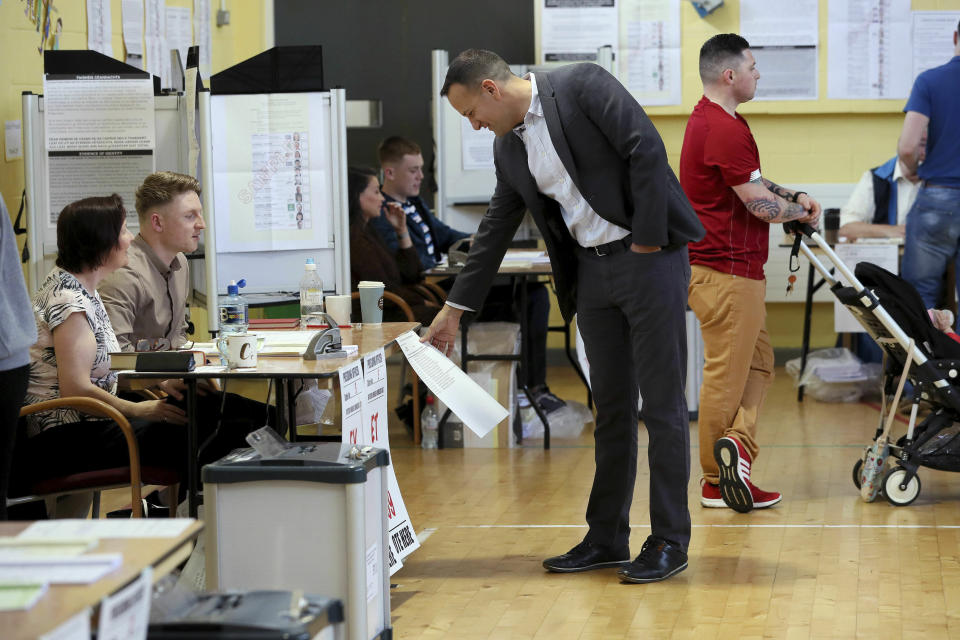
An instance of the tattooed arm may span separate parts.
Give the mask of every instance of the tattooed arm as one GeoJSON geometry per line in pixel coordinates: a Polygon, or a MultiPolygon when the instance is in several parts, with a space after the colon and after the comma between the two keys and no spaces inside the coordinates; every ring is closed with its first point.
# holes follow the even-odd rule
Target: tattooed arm
{"type": "Polygon", "coordinates": [[[805,194],[800,195],[799,202],[793,202],[794,192],[786,189],[762,177],[758,178],[732,188],[753,215],[767,223],[779,223],[797,220],[816,226],[820,213],[820,204],[805,194]]]}

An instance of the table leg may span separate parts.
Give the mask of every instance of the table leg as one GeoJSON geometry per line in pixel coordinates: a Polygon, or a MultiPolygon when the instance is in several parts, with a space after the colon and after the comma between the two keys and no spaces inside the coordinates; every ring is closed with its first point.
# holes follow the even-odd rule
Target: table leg
{"type": "Polygon", "coordinates": [[[520,288],[520,314],[521,340],[521,368],[520,373],[522,382],[521,386],[536,414],[544,426],[544,449],[550,449],[550,428],[546,415],[535,401],[527,385],[526,374],[529,369],[530,345],[528,314],[528,303],[527,280],[526,276],[518,276],[520,288]]]}
{"type": "Polygon", "coordinates": [[[294,387],[294,381],[289,379],[285,379],[286,395],[285,393],[286,405],[286,422],[288,437],[291,442],[297,441],[298,437],[296,421],[296,407],[294,387]]]}
{"type": "MultiPolygon", "coordinates": [[[[812,310],[812,300],[815,289],[814,281],[815,275],[815,268],[811,262],[808,268],[808,276],[804,312],[804,319],[803,334],[801,350],[801,365],[798,380],[802,379],[806,364],[809,348],[811,326],[812,310]]],[[[803,385],[798,385],[797,401],[802,403],[804,395],[804,389],[803,385]]]]}
{"type": "Polygon", "coordinates": [[[188,510],[190,518],[197,518],[199,502],[199,482],[198,465],[199,461],[198,444],[198,430],[196,410],[197,404],[197,378],[186,378],[185,382],[187,389],[187,400],[186,404],[187,414],[188,459],[187,474],[187,488],[188,510]]]}

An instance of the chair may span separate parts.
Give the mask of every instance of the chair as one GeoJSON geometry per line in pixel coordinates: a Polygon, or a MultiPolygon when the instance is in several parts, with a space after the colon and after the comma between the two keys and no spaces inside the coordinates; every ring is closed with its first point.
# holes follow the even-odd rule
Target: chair
{"type": "MultiPolygon", "coordinates": [[[[86,397],[65,397],[24,406],[20,412],[21,419],[18,428],[18,439],[26,437],[26,422],[22,419],[31,414],[54,409],[68,407],[111,419],[123,432],[128,448],[129,462],[127,466],[81,472],[59,477],[49,478],[36,483],[27,488],[27,495],[8,497],[6,501],[7,506],[42,500],[75,493],[90,492],[94,493],[93,518],[99,518],[100,491],[130,486],[132,515],[138,518],[142,517],[141,488],[142,484],[158,485],[170,487],[172,495],[176,495],[180,478],[175,470],[158,467],[141,467],[137,440],[129,421],[115,408],[100,400],[86,397]]],[[[172,518],[176,515],[176,499],[171,501],[170,514],[172,518]]]]}
{"type": "MultiPolygon", "coordinates": [[[[419,379],[415,371],[411,369],[411,382],[413,401],[413,415],[412,419],[414,434],[414,445],[421,445],[420,405],[419,394],[419,379]]],[[[399,295],[385,290],[383,293],[384,300],[388,301],[396,305],[406,317],[407,321],[412,322],[416,321],[415,317],[411,308],[399,295]]],[[[404,374],[402,373],[400,377],[400,386],[399,399],[403,398],[404,374]]],[[[351,292],[351,296],[353,300],[359,300],[359,292],[351,292]]]]}

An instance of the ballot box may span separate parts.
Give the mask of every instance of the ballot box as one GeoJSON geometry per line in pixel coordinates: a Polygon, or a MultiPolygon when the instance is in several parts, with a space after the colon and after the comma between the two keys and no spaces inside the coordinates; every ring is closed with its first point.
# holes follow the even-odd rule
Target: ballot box
{"type": "Polygon", "coordinates": [[[153,601],[147,640],[223,640],[241,638],[245,640],[343,640],[343,604],[338,600],[292,591],[251,591],[243,592],[189,594],[177,593],[170,597],[159,596],[153,601]]]}
{"type": "Polygon", "coordinates": [[[344,604],[346,639],[361,640],[391,636],[390,620],[387,509],[387,450],[336,443],[306,443],[294,445],[273,457],[264,457],[250,449],[241,449],[203,468],[206,546],[206,577],[209,590],[300,590],[337,599],[344,604]]]}

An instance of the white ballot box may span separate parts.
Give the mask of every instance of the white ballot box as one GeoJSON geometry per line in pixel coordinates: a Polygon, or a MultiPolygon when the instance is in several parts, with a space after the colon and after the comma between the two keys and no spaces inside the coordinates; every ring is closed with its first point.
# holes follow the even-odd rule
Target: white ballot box
{"type": "Polygon", "coordinates": [[[388,497],[386,468],[390,458],[387,450],[330,443],[305,443],[292,446],[276,457],[264,458],[252,450],[241,449],[202,469],[206,515],[206,574],[208,590],[300,590],[342,600],[345,608],[346,636],[349,640],[368,640],[391,636],[389,593],[389,550],[387,522],[388,497]]]}

